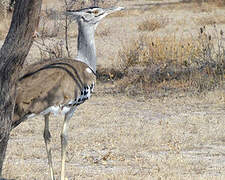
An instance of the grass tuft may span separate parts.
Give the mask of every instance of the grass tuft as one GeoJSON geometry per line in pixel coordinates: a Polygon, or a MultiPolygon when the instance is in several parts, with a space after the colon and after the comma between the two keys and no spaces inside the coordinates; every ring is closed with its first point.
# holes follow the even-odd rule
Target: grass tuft
{"type": "Polygon", "coordinates": [[[138,25],[138,30],[143,31],[154,31],[161,28],[164,28],[169,22],[168,18],[160,16],[161,17],[155,17],[147,19],[146,19],[141,23],[138,25]]]}
{"type": "Polygon", "coordinates": [[[225,56],[225,47],[224,34],[222,30],[217,32],[214,36],[208,33],[205,28],[200,28],[199,36],[195,38],[194,37],[186,38],[178,38],[175,36],[155,37],[149,36],[142,36],[138,39],[133,41],[129,47],[125,46],[120,52],[120,57],[122,64],[120,71],[123,72],[123,78],[119,83],[120,90],[135,95],[141,93],[148,94],[156,91],[165,93],[171,90],[175,92],[178,90],[189,90],[197,92],[201,92],[213,89],[224,82],[225,56]]]}

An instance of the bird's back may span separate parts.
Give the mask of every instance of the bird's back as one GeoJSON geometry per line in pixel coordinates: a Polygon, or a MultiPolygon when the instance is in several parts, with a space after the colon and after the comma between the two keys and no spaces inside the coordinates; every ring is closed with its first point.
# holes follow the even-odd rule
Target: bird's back
{"type": "Polygon", "coordinates": [[[14,118],[14,122],[21,118],[27,115],[32,114],[48,113],[48,111],[54,111],[54,109],[47,109],[50,107],[56,107],[56,112],[58,107],[62,112],[63,107],[70,106],[78,105],[84,102],[88,97],[88,91],[92,91],[95,81],[95,75],[91,69],[84,63],[77,61],[69,59],[58,59],[54,60],[47,60],[40,63],[34,64],[29,66],[25,69],[24,74],[19,80],[17,84],[17,95],[15,107],[14,118]]]}

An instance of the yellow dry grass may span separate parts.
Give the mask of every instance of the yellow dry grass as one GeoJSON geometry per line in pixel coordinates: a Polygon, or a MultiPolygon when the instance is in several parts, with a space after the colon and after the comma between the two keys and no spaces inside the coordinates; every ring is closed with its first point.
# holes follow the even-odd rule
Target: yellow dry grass
{"type": "MultiPolygon", "coordinates": [[[[69,142],[67,153],[66,174],[69,180],[77,179],[94,180],[150,180],[161,179],[190,180],[194,179],[205,180],[218,180],[225,179],[225,165],[224,148],[225,144],[224,127],[225,114],[224,109],[225,99],[224,82],[219,89],[195,95],[192,91],[184,92],[177,92],[178,88],[185,88],[192,84],[185,81],[171,81],[172,96],[165,88],[162,97],[157,98],[158,94],[153,92],[150,99],[148,94],[136,96],[127,96],[122,93],[115,93],[118,83],[111,80],[107,83],[97,83],[95,93],[91,99],[79,107],[70,123],[69,142]]],[[[167,58],[184,66],[191,63],[189,56],[198,57],[202,52],[202,48],[197,48],[202,42],[198,40],[200,26],[195,24],[194,20],[205,16],[205,12],[210,17],[214,16],[216,12],[222,13],[224,8],[214,7],[206,8],[205,4],[200,7],[190,4],[176,3],[171,5],[164,1],[154,1],[163,4],[155,6],[146,0],[138,1],[119,1],[120,5],[128,6],[128,10],[108,17],[100,24],[97,31],[96,42],[98,57],[98,63],[104,67],[115,67],[120,69],[122,65],[119,53],[123,51],[123,55],[130,50],[135,49],[139,56],[138,62],[129,62],[135,67],[130,75],[124,82],[129,83],[122,86],[125,93],[129,95],[131,80],[143,69],[134,66],[147,67],[150,57],[157,63],[161,63],[160,69],[165,68],[167,58]],[[145,20],[157,14],[170,19],[167,25],[154,31],[139,31],[137,26],[145,20]],[[140,36],[142,41],[138,42],[140,36]]],[[[42,117],[37,117],[22,124],[12,132],[9,143],[3,173],[3,177],[21,180],[45,180],[50,179],[44,143],[42,135],[44,123],[42,117]]],[[[52,116],[50,124],[52,137],[52,146],[55,175],[58,180],[60,176],[60,135],[63,117],[56,117],[52,116]]],[[[76,54],[76,25],[72,23],[69,33],[69,45],[73,58],[76,54]]],[[[27,58],[27,63],[32,63],[41,59],[37,46],[33,46],[27,58]]],[[[60,9],[57,1],[44,0],[43,12],[47,8],[60,9]]],[[[53,42],[63,39],[63,32],[59,32],[53,42]]],[[[163,81],[157,84],[158,89],[165,87],[168,83],[163,81]]],[[[53,20],[49,20],[49,30],[55,29],[51,23],[53,20]]],[[[199,84],[203,83],[202,88],[206,83],[199,78],[199,84]]],[[[220,23],[219,28],[224,28],[224,24],[220,23]]],[[[144,86],[138,86],[139,90],[143,90],[144,86]]],[[[52,43],[47,37],[47,43],[52,43]]],[[[1,21],[0,26],[4,27],[1,21]]],[[[4,35],[8,31],[4,30],[4,35]]]]}
{"type": "Polygon", "coordinates": [[[202,26],[210,25],[214,25],[217,24],[217,25],[221,24],[225,24],[225,17],[221,15],[217,16],[202,17],[197,19],[196,18],[196,23],[202,26]]]}
{"type": "Polygon", "coordinates": [[[126,65],[127,66],[131,66],[136,64],[140,65],[152,63],[157,63],[157,62],[162,64],[162,66],[165,66],[168,60],[175,63],[183,64],[186,63],[192,63],[186,61],[190,60],[190,61],[196,58],[201,58],[202,52],[202,46],[198,40],[191,38],[193,37],[187,38],[183,37],[179,39],[174,35],[174,36],[169,35],[169,36],[162,37],[146,36],[141,36],[138,40],[134,40],[131,44],[131,46],[124,46],[124,48],[120,53],[124,61],[123,61],[126,65]],[[137,57],[134,56],[136,55],[137,57]]]}
{"type": "Polygon", "coordinates": [[[168,26],[169,21],[168,18],[164,17],[160,16],[162,17],[148,17],[148,19],[146,19],[141,23],[139,24],[138,29],[138,30],[143,31],[154,31],[160,28],[164,28],[167,24],[168,26]]]}
{"type": "MultiPolygon", "coordinates": [[[[90,101],[79,108],[70,123],[69,144],[67,156],[67,169],[66,174],[69,179],[113,179],[117,180],[126,179],[156,179],[160,178],[165,179],[169,178],[176,179],[219,179],[224,177],[225,168],[223,152],[224,142],[224,121],[225,117],[224,108],[224,91],[215,91],[217,92],[205,94],[203,97],[193,97],[154,99],[147,101],[132,99],[122,96],[94,96],[90,101]]],[[[7,157],[4,170],[4,174],[6,178],[27,179],[37,179],[44,180],[49,179],[46,155],[42,136],[43,124],[43,119],[38,117],[23,124],[12,132],[11,139],[8,148],[7,157]]],[[[54,163],[57,178],[60,173],[60,134],[62,119],[53,117],[51,119],[51,127],[54,163]]]]}

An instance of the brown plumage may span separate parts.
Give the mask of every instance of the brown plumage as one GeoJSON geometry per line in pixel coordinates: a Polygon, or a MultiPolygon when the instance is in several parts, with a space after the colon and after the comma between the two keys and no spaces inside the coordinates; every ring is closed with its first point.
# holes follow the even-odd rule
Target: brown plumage
{"type": "Polygon", "coordinates": [[[14,116],[14,127],[18,124],[17,120],[21,119],[26,120],[25,116],[32,114],[38,115],[46,109],[51,106],[59,106],[67,105],[71,100],[75,100],[79,98],[81,94],[81,92],[85,87],[90,86],[95,82],[95,74],[91,70],[85,63],[69,59],[55,59],[40,62],[36,64],[32,64],[25,69],[25,73],[23,77],[18,81],[17,88],[17,95],[14,116]]]}

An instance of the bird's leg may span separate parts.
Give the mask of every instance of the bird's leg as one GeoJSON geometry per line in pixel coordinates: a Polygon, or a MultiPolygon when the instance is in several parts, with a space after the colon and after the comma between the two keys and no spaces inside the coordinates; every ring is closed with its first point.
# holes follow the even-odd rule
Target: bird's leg
{"type": "Polygon", "coordinates": [[[67,143],[68,131],[68,125],[69,121],[71,118],[76,108],[77,107],[74,107],[70,109],[70,111],[65,114],[65,116],[62,130],[61,137],[61,180],[65,180],[65,163],[66,153],[66,149],[68,142],[67,143]]]}
{"type": "Polygon", "coordinates": [[[52,157],[50,143],[51,135],[49,129],[49,115],[51,114],[48,114],[44,116],[45,120],[44,134],[43,132],[43,134],[46,148],[48,160],[49,167],[51,178],[51,180],[55,180],[53,170],[52,161],[52,157]]]}

